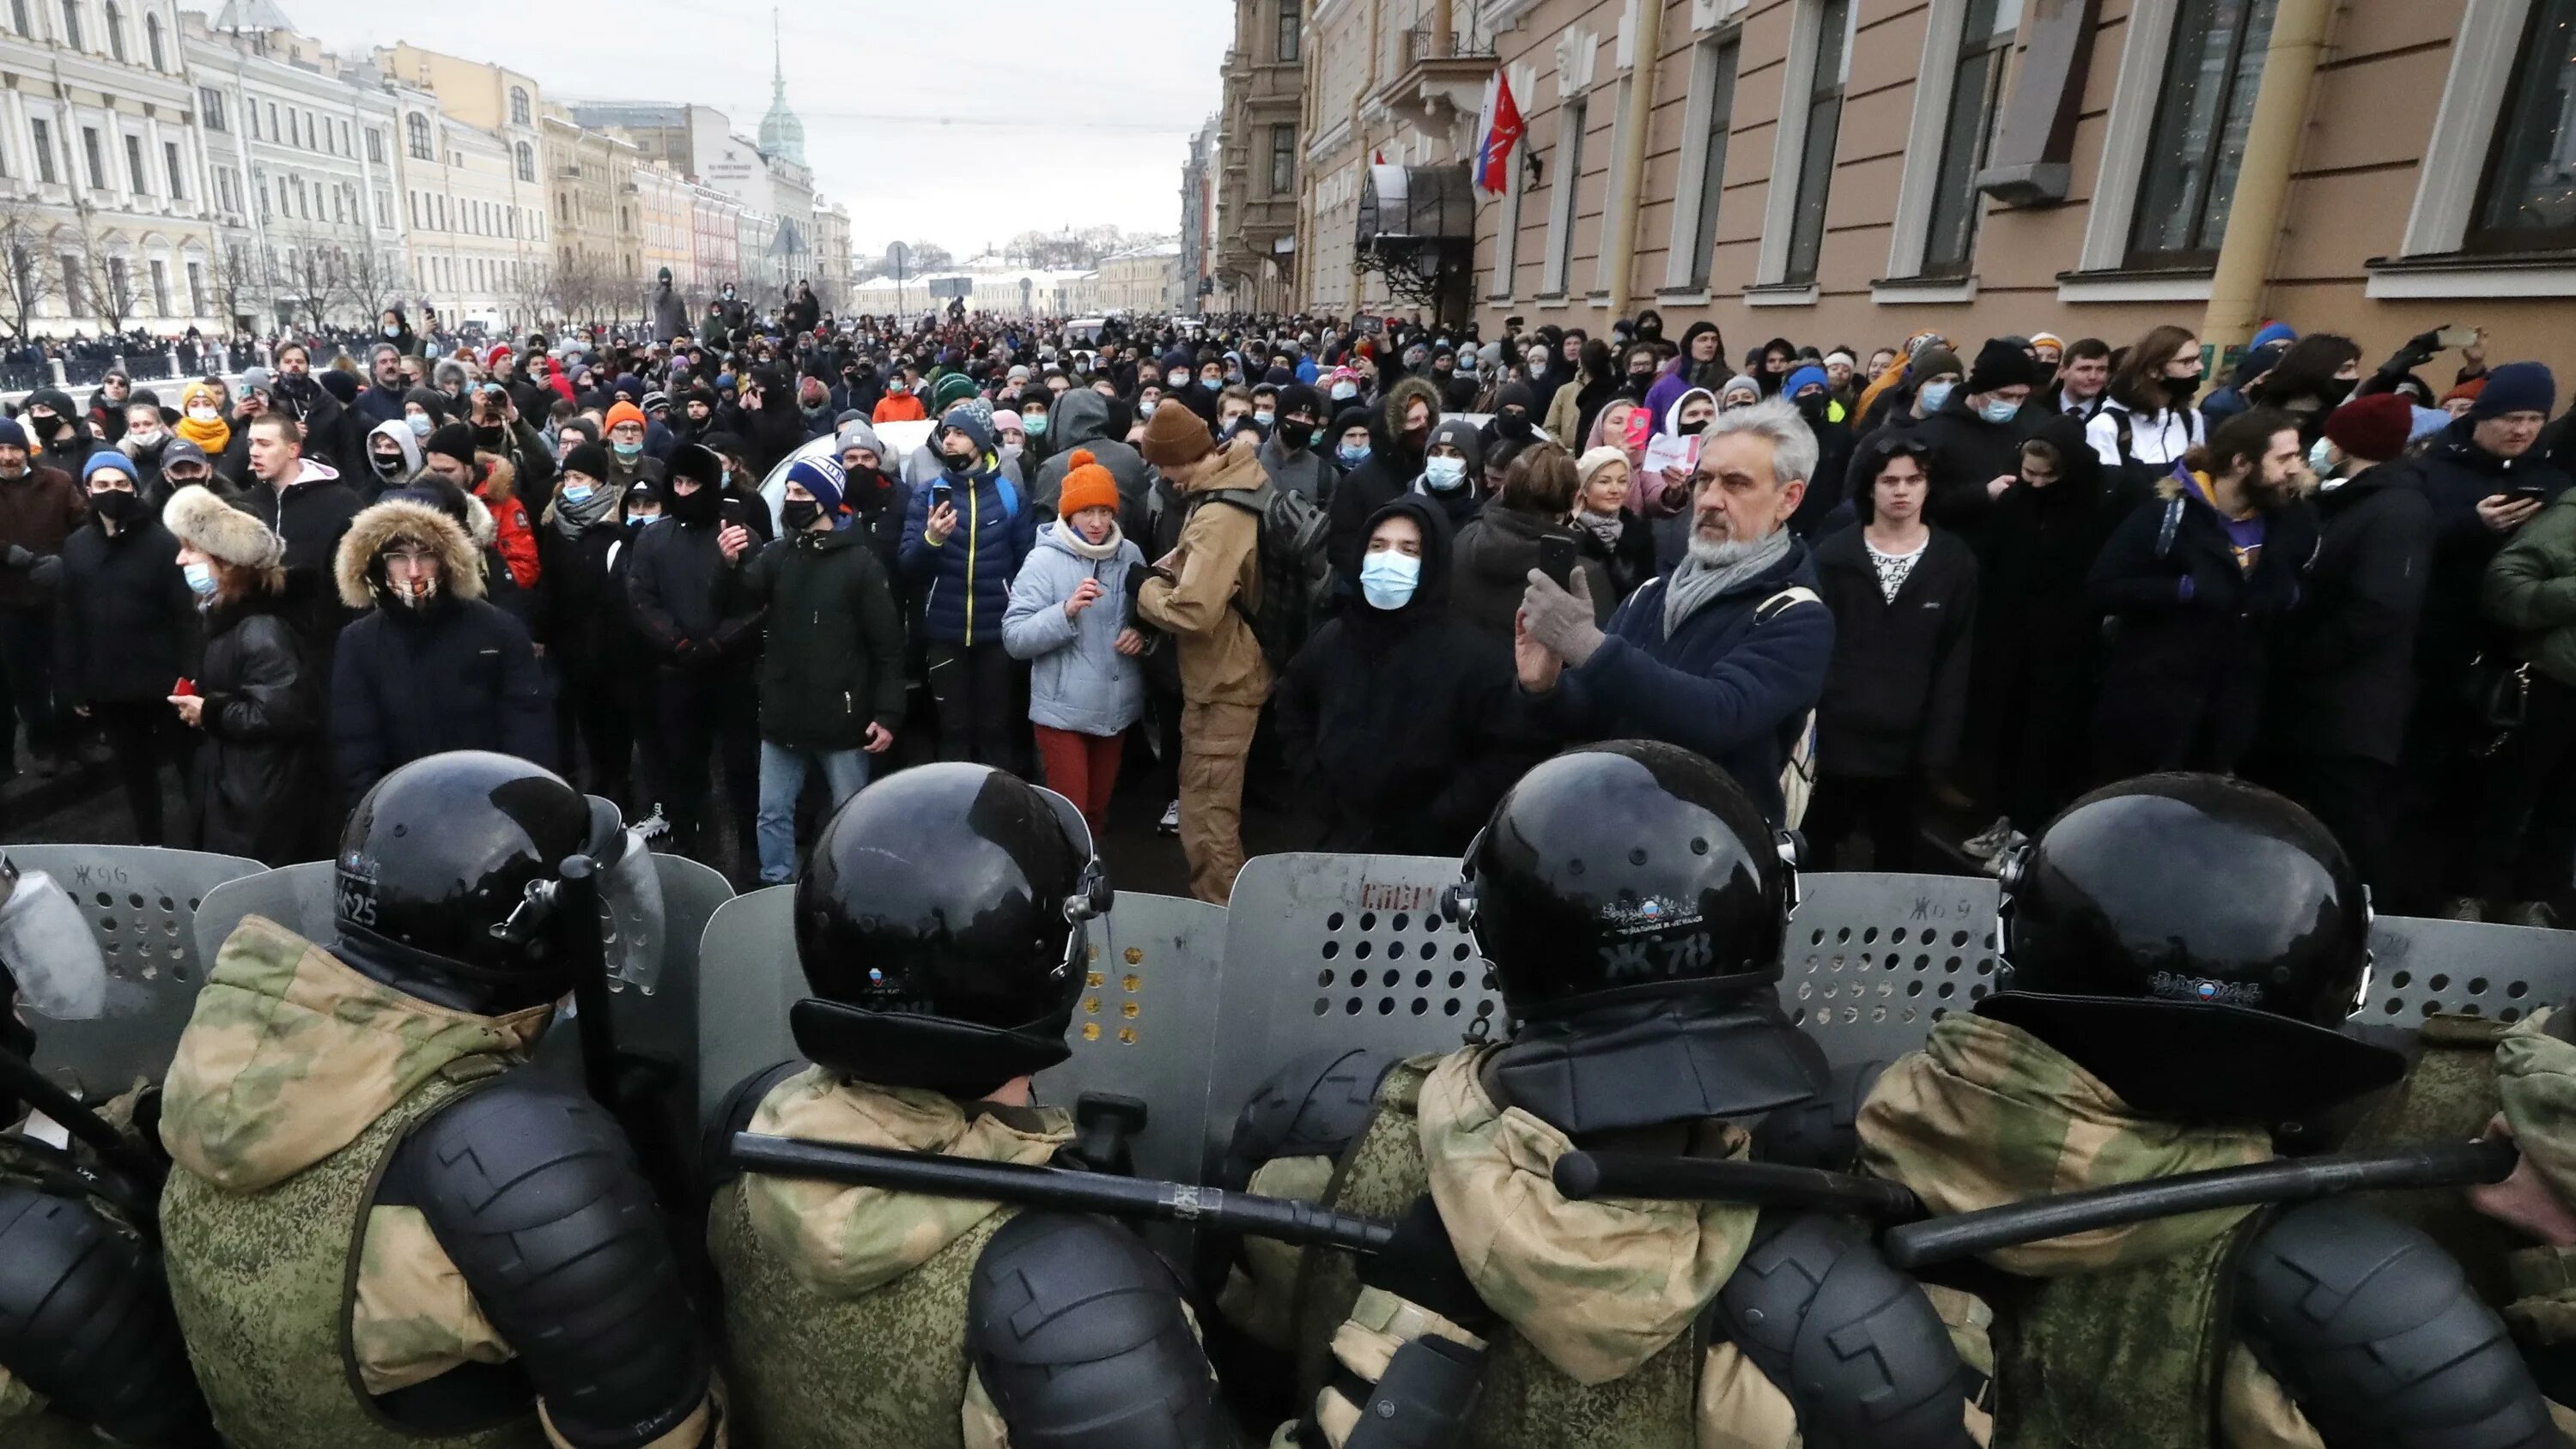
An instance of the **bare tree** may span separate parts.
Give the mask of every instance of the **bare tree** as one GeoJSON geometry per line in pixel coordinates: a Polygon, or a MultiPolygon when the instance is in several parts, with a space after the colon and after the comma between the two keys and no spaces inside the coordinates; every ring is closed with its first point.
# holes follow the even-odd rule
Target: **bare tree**
{"type": "Polygon", "coordinates": [[[77,291],[89,311],[99,319],[103,335],[119,335],[139,308],[140,296],[129,258],[122,251],[109,249],[98,231],[95,212],[85,206],[76,211],[81,257],[86,258],[77,291]]]}
{"type": "Polygon", "coordinates": [[[337,279],[338,295],[346,301],[351,312],[371,323],[401,302],[405,281],[399,260],[393,253],[365,241],[343,258],[337,279]]]}
{"type": "Polygon", "coordinates": [[[337,248],[308,244],[289,252],[278,269],[277,286],[317,331],[325,326],[334,300],[343,289],[343,269],[337,248]]]}
{"type": "Polygon", "coordinates": [[[543,262],[522,263],[516,271],[513,298],[531,324],[542,324],[554,315],[556,282],[553,265],[543,262]]]}
{"type": "Polygon", "coordinates": [[[224,329],[228,334],[240,318],[248,314],[260,281],[259,259],[246,242],[225,241],[220,247],[212,266],[212,286],[223,308],[224,329]]]}
{"type": "Polygon", "coordinates": [[[49,225],[29,200],[22,196],[0,199],[0,322],[5,322],[13,336],[27,338],[34,316],[56,291],[55,277],[46,264],[45,243],[49,225]]]}

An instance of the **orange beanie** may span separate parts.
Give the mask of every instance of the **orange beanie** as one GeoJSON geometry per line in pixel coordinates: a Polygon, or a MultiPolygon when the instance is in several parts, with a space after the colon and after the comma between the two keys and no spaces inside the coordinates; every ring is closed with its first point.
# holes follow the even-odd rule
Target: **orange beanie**
{"type": "Polygon", "coordinates": [[[1086,508],[1104,507],[1116,510],[1121,502],[1114,476],[1088,449],[1076,449],[1070,456],[1070,469],[1063,481],[1057,507],[1058,516],[1069,518],[1086,508]]]}

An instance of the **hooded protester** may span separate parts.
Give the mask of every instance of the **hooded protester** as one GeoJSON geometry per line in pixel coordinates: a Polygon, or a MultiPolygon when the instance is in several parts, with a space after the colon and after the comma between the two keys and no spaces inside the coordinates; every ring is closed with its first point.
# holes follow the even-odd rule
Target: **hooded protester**
{"type": "Polygon", "coordinates": [[[663,796],[679,845],[700,860],[709,858],[714,841],[706,830],[710,766],[721,750],[739,857],[746,862],[757,859],[757,692],[755,670],[765,613],[741,590],[737,560],[754,545],[748,529],[725,521],[727,463],[709,447],[690,444],[671,459],[665,521],[643,530],[635,540],[627,571],[629,605],[645,644],[658,663],[656,722],[668,769],[663,796]]]}
{"type": "Polygon", "coordinates": [[[566,451],[555,492],[537,523],[537,543],[546,586],[536,605],[532,634],[561,680],[558,738],[565,773],[589,793],[608,798],[640,817],[644,802],[634,796],[631,767],[636,722],[631,681],[649,665],[625,602],[622,581],[612,568],[613,556],[631,539],[623,508],[628,486],[611,481],[612,464],[604,447],[586,442],[566,451]]]}
{"type": "Polygon", "coordinates": [[[53,679],[61,705],[96,724],[107,739],[140,844],[165,844],[160,763],[167,758],[185,779],[190,742],[166,702],[173,681],[190,674],[197,633],[195,599],[177,565],[178,546],[140,486],[136,465],[122,453],[104,450],[92,456],[84,478],[89,521],[63,541],[56,591],[53,679]]]}
{"type": "Polygon", "coordinates": [[[329,855],[333,792],[316,786],[329,778],[321,675],[292,616],[283,542],[255,516],[235,508],[203,485],[181,488],[163,510],[163,522],[179,543],[178,563],[202,613],[206,641],[190,693],[168,699],[182,724],[200,731],[187,800],[191,819],[180,837],[197,850],[253,858],[275,867],[329,855]]]}
{"type": "Polygon", "coordinates": [[[764,478],[810,436],[807,420],[787,379],[772,367],[754,368],[741,405],[744,458],[755,478],[764,478]]]}
{"type": "Polygon", "coordinates": [[[166,501],[171,488],[163,482],[160,464],[162,456],[174,438],[162,409],[154,402],[140,398],[118,413],[125,426],[114,446],[129,461],[131,474],[136,478],[139,494],[153,510],[166,501]]]}
{"type": "Polygon", "coordinates": [[[84,419],[67,392],[48,387],[29,394],[20,419],[34,445],[34,461],[37,466],[57,468],[77,480],[91,452],[101,445],[91,434],[84,419]]]}
{"type": "Polygon", "coordinates": [[[1425,476],[1426,453],[1440,418],[1437,390],[1424,380],[1406,378],[1395,383],[1387,392],[1373,421],[1369,460],[1347,472],[1333,495],[1327,551],[1337,578],[1337,592],[1348,596],[1356,587],[1366,519],[1425,476]]]}
{"type": "Polygon", "coordinates": [[[340,602],[352,611],[369,610],[340,632],[331,682],[330,735],[340,783],[351,800],[401,764],[455,749],[507,753],[551,769],[556,745],[550,694],[525,627],[484,599],[484,564],[466,528],[433,502],[434,494],[401,489],[381,499],[353,519],[334,562],[340,602]]]}
{"type": "Polygon", "coordinates": [[[1449,419],[1435,426],[1425,453],[1423,474],[1413,481],[1412,490],[1432,498],[1454,530],[1463,529],[1485,506],[1483,489],[1485,443],[1481,430],[1465,419],[1449,419]]]}
{"type": "Polygon", "coordinates": [[[1035,509],[1046,519],[1056,516],[1058,494],[1071,467],[1070,454],[1077,448],[1090,452],[1099,466],[1107,468],[1116,482],[1120,499],[1120,526],[1123,535],[1134,541],[1150,537],[1152,480],[1142,458],[1123,438],[1132,420],[1126,403],[1104,397],[1090,388],[1073,388],[1057,399],[1048,426],[1051,455],[1038,467],[1032,492],[1035,509]]]}
{"type": "Polygon", "coordinates": [[[1008,769],[1014,754],[1012,669],[1000,635],[1012,579],[1036,542],[1037,514],[1003,472],[983,412],[973,403],[961,403],[948,412],[933,437],[943,468],[937,477],[914,487],[899,557],[902,571],[925,600],[924,632],[928,642],[928,681],[938,708],[942,760],[967,760],[1008,769]]]}
{"type": "MultiPolygon", "coordinates": [[[[1456,535],[1456,565],[1451,607],[1451,616],[1507,648],[1512,640],[1515,617],[1531,571],[1541,567],[1541,539],[1556,538],[1580,544],[1570,523],[1581,487],[1576,461],[1556,445],[1541,443],[1522,452],[1511,463],[1500,491],[1456,535]]],[[[1581,558],[1598,621],[1606,621],[1622,594],[1601,558],[1581,558]]]]}
{"type": "Polygon", "coordinates": [[[358,491],[362,499],[370,503],[387,491],[402,486],[420,472],[424,458],[419,437],[405,420],[397,420],[379,424],[368,434],[361,461],[365,469],[364,480],[358,491]]]}
{"type": "Polygon", "coordinates": [[[1508,646],[1459,620],[1450,597],[1452,537],[1446,519],[1430,498],[1416,494],[1397,498],[1366,519],[1359,593],[1294,656],[1274,696],[1283,755],[1296,773],[1299,798],[1313,803],[1326,821],[1321,850],[1443,855],[1460,854],[1510,784],[1542,751],[1520,720],[1508,646]]]}
{"type": "MultiPolygon", "coordinates": [[[[1909,432],[1928,449],[1931,495],[1924,512],[1924,521],[1976,548],[1981,545],[1983,525],[1993,506],[2017,477],[2023,432],[2016,417],[2029,397],[2038,374],[2026,351],[2002,338],[1987,342],[1961,384],[1909,432]]],[[[1857,461],[1850,470],[1854,501],[1860,497],[1857,461]]]]}
{"type": "Polygon", "coordinates": [[[1644,399],[1646,406],[1659,417],[1667,414],[1683,392],[1696,388],[1717,392],[1730,381],[1731,369],[1720,330],[1711,321],[1694,321],[1684,332],[1680,352],[1663,368],[1644,399]]]}
{"type": "Polygon", "coordinates": [[[1146,684],[1139,660],[1148,643],[1131,621],[1130,581],[1145,562],[1139,545],[1125,537],[1117,522],[1121,502],[1112,476],[1085,447],[1072,452],[1056,519],[1040,531],[1034,549],[1014,580],[1003,624],[1003,643],[1013,658],[1032,663],[1029,713],[1047,786],[1074,802],[1097,835],[1103,832],[1128,729],[1143,715],[1146,684]]]}

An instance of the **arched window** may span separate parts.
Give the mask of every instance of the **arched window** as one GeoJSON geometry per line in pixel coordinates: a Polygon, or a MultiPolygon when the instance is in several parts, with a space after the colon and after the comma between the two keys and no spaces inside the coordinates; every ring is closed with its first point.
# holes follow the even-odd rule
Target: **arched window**
{"type": "Polygon", "coordinates": [[[81,14],[78,0],[62,0],[62,11],[64,30],[62,41],[67,48],[78,50],[83,48],[81,14]]]}
{"type": "Polygon", "coordinates": [[[432,160],[434,155],[431,145],[428,117],[420,113],[409,113],[405,120],[408,152],[413,159],[432,160]]]}
{"type": "Polygon", "coordinates": [[[515,147],[516,167],[518,179],[523,182],[533,183],[536,179],[535,164],[533,150],[528,142],[518,142],[515,147]]]}
{"type": "Polygon", "coordinates": [[[156,71],[167,71],[162,24],[158,15],[147,16],[146,25],[146,34],[149,62],[156,71]]]}
{"type": "Polygon", "coordinates": [[[513,87],[511,93],[511,109],[513,125],[527,126],[532,124],[532,114],[531,99],[527,90],[521,87],[513,87]]]}
{"type": "Polygon", "coordinates": [[[121,63],[127,59],[123,30],[121,8],[110,0],[104,7],[104,22],[109,47],[113,58],[121,63]]]}

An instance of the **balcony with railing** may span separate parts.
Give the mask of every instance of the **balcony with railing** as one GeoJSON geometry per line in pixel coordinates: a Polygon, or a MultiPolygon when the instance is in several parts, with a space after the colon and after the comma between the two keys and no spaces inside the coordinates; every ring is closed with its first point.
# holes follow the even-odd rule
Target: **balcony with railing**
{"type": "Polygon", "coordinates": [[[1391,77],[1380,87],[1374,99],[1418,125],[1429,127],[1448,124],[1458,113],[1473,114],[1480,108],[1483,88],[1499,63],[1492,36],[1480,34],[1471,26],[1464,30],[1438,24],[1398,32],[1391,77]]]}

